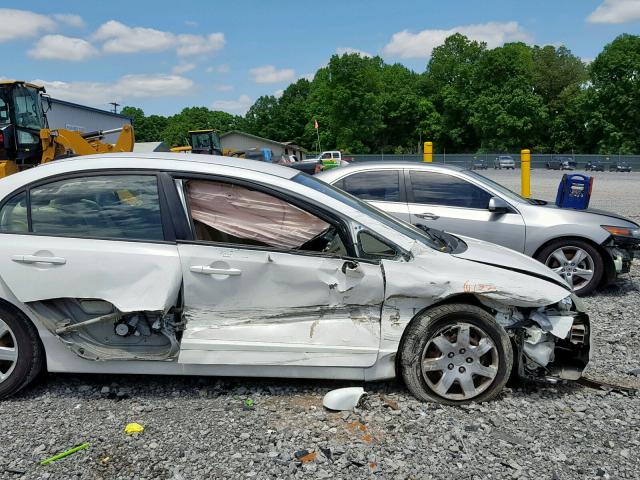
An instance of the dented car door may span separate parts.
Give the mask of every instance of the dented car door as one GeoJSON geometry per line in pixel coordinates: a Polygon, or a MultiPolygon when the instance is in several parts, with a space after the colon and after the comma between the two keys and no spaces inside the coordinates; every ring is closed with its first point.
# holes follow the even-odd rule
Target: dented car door
{"type": "Polygon", "coordinates": [[[166,311],[176,303],[182,281],[176,244],[166,239],[162,219],[156,174],[104,174],[97,175],[87,174],[42,182],[17,193],[3,206],[2,218],[11,218],[11,222],[5,227],[5,239],[0,249],[0,266],[4,280],[18,300],[27,304],[58,299],[94,299],[106,301],[122,312],[141,311],[166,311]]]}
{"type": "Polygon", "coordinates": [[[375,364],[380,344],[380,314],[384,293],[384,284],[380,265],[348,256],[346,233],[335,225],[290,203],[281,197],[244,185],[196,179],[177,182],[191,226],[192,238],[178,243],[184,281],[184,318],[186,323],[178,362],[202,364],[252,365],[340,366],[365,367],[375,364]]]}

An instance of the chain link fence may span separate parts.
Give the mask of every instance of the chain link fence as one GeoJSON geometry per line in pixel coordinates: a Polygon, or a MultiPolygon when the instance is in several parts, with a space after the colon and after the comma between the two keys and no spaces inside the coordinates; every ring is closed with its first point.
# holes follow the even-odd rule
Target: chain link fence
{"type": "MultiPolygon", "coordinates": [[[[640,155],[587,155],[580,154],[570,155],[548,154],[539,154],[531,153],[531,168],[547,168],[547,165],[556,163],[563,160],[569,160],[576,163],[575,170],[584,170],[587,163],[601,162],[604,169],[608,170],[619,163],[626,163],[635,171],[640,170],[640,155]]],[[[520,168],[520,154],[503,154],[490,153],[486,154],[433,154],[433,163],[450,164],[468,168],[482,164],[488,168],[494,168],[499,156],[508,156],[514,159],[516,168],[520,168]]],[[[353,162],[382,161],[398,161],[423,162],[423,154],[378,154],[376,155],[344,155],[353,158],[353,162]]]]}

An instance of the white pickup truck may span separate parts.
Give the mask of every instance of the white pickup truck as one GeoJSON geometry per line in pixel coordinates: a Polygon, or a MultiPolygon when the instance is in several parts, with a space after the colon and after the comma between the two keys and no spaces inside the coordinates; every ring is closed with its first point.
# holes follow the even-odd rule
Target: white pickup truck
{"type": "Polygon", "coordinates": [[[341,151],[324,151],[316,158],[322,161],[323,166],[323,170],[327,170],[333,168],[341,166],[345,166],[349,164],[353,159],[352,157],[344,157],[341,151]]]}

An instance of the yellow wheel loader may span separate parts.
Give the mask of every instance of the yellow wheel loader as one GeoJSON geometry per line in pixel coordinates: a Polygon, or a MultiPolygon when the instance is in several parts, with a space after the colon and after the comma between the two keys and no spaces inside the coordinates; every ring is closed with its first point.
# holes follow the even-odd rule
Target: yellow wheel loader
{"type": "Polygon", "coordinates": [[[0,86],[0,178],[41,163],[45,163],[59,158],[110,152],[132,152],[135,141],[133,129],[129,124],[117,129],[91,132],[81,132],[63,129],[49,129],[43,102],[50,108],[51,104],[44,87],[21,81],[1,81],[0,86]],[[120,131],[120,136],[115,144],[103,143],[104,135],[120,131]]]}
{"type": "Polygon", "coordinates": [[[169,149],[173,152],[179,152],[214,155],[223,155],[221,144],[220,136],[216,130],[210,129],[206,129],[204,130],[193,130],[189,131],[190,142],[190,146],[179,146],[169,149]]]}

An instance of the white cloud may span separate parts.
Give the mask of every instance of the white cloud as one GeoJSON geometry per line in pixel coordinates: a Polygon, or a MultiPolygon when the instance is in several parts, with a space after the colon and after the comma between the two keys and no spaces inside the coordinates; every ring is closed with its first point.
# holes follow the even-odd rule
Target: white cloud
{"type": "Polygon", "coordinates": [[[267,65],[254,68],[249,71],[251,79],[257,83],[277,83],[294,80],[295,74],[294,69],[278,69],[272,65],[267,65]]]}
{"type": "Polygon", "coordinates": [[[393,34],[391,40],[383,49],[384,54],[395,57],[408,58],[429,58],[434,48],[444,43],[446,38],[456,33],[460,33],[473,40],[485,42],[490,49],[508,42],[519,41],[531,42],[531,37],[516,21],[509,22],[490,22],[483,24],[476,24],[460,26],[445,30],[440,29],[424,30],[417,33],[413,33],[406,30],[393,34]]]}
{"type": "Polygon", "coordinates": [[[113,83],[93,82],[74,82],[34,80],[33,83],[44,85],[52,97],[88,105],[103,105],[111,101],[125,101],[130,98],[151,97],[178,96],[190,93],[193,87],[193,81],[178,75],[153,74],[149,75],[125,75],[113,83]]]}
{"type": "Polygon", "coordinates": [[[83,28],[85,25],[85,23],[81,16],[74,14],[54,14],[53,16],[56,21],[60,22],[72,27],[79,28],[83,28]]]}
{"type": "Polygon", "coordinates": [[[315,73],[305,73],[299,78],[303,78],[308,80],[309,81],[313,81],[314,77],[315,77],[315,73]]]}
{"type": "Polygon", "coordinates": [[[108,53],[158,52],[175,49],[179,56],[188,56],[212,52],[223,48],[225,42],[224,33],[213,33],[205,36],[201,35],[181,34],[177,35],[173,33],[144,27],[130,27],[118,21],[110,20],[99,27],[93,36],[96,40],[103,41],[103,50],[108,53]]]}
{"type": "Polygon", "coordinates": [[[174,66],[172,69],[172,73],[177,74],[183,74],[193,70],[197,66],[193,63],[185,63],[174,66]]]}
{"type": "Polygon", "coordinates": [[[186,26],[191,27],[197,27],[199,25],[198,22],[190,20],[185,20],[184,23],[186,26]]]}
{"type": "Polygon", "coordinates": [[[221,64],[223,65],[213,66],[209,66],[206,70],[207,73],[229,73],[230,71],[230,66],[227,64],[221,64]]]}
{"type": "Polygon", "coordinates": [[[636,0],[604,0],[587,18],[587,22],[594,23],[619,24],[640,20],[640,1],[636,0]]]}
{"type": "Polygon", "coordinates": [[[36,59],[54,60],[71,61],[81,61],[97,54],[97,50],[88,42],[84,39],[68,37],[55,34],[57,35],[46,35],[38,40],[33,47],[28,53],[29,56],[36,59]]]}
{"type": "Polygon", "coordinates": [[[219,85],[215,85],[214,88],[217,91],[224,92],[228,92],[234,90],[234,86],[233,85],[225,84],[217,84],[219,85]]]}
{"type": "Polygon", "coordinates": [[[373,55],[372,54],[365,51],[349,47],[340,47],[336,49],[336,54],[340,56],[344,55],[345,54],[354,54],[354,53],[359,55],[362,57],[373,57],[373,55]]]}
{"type": "Polygon", "coordinates": [[[111,20],[101,25],[95,33],[94,38],[100,41],[104,41],[103,50],[109,53],[157,52],[173,48],[175,39],[173,34],[149,28],[136,27],[132,28],[117,21],[111,20]]]}
{"type": "Polygon", "coordinates": [[[3,7],[0,11],[0,25],[3,25],[0,29],[0,42],[34,37],[44,32],[55,30],[56,24],[52,19],[46,16],[25,10],[7,9],[3,7]]]}
{"type": "Polygon", "coordinates": [[[279,89],[275,91],[274,94],[275,97],[278,98],[282,97],[284,90],[283,89],[279,89]]]}
{"type": "Polygon", "coordinates": [[[244,114],[250,108],[253,103],[252,99],[247,95],[243,94],[236,100],[220,100],[213,102],[212,109],[217,110],[221,110],[226,111],[230,113],[237,114],[244,114]]]}
{"type": "Polygon", "coordinates": [[[182,34],[177,36],[178,44],[177,51],[178,55],[186,56],[203,54],[213,52],[222,49],[225,44],[225,38],[223,33],[213,33],[206,36],[198,35],[182,34]]]}

